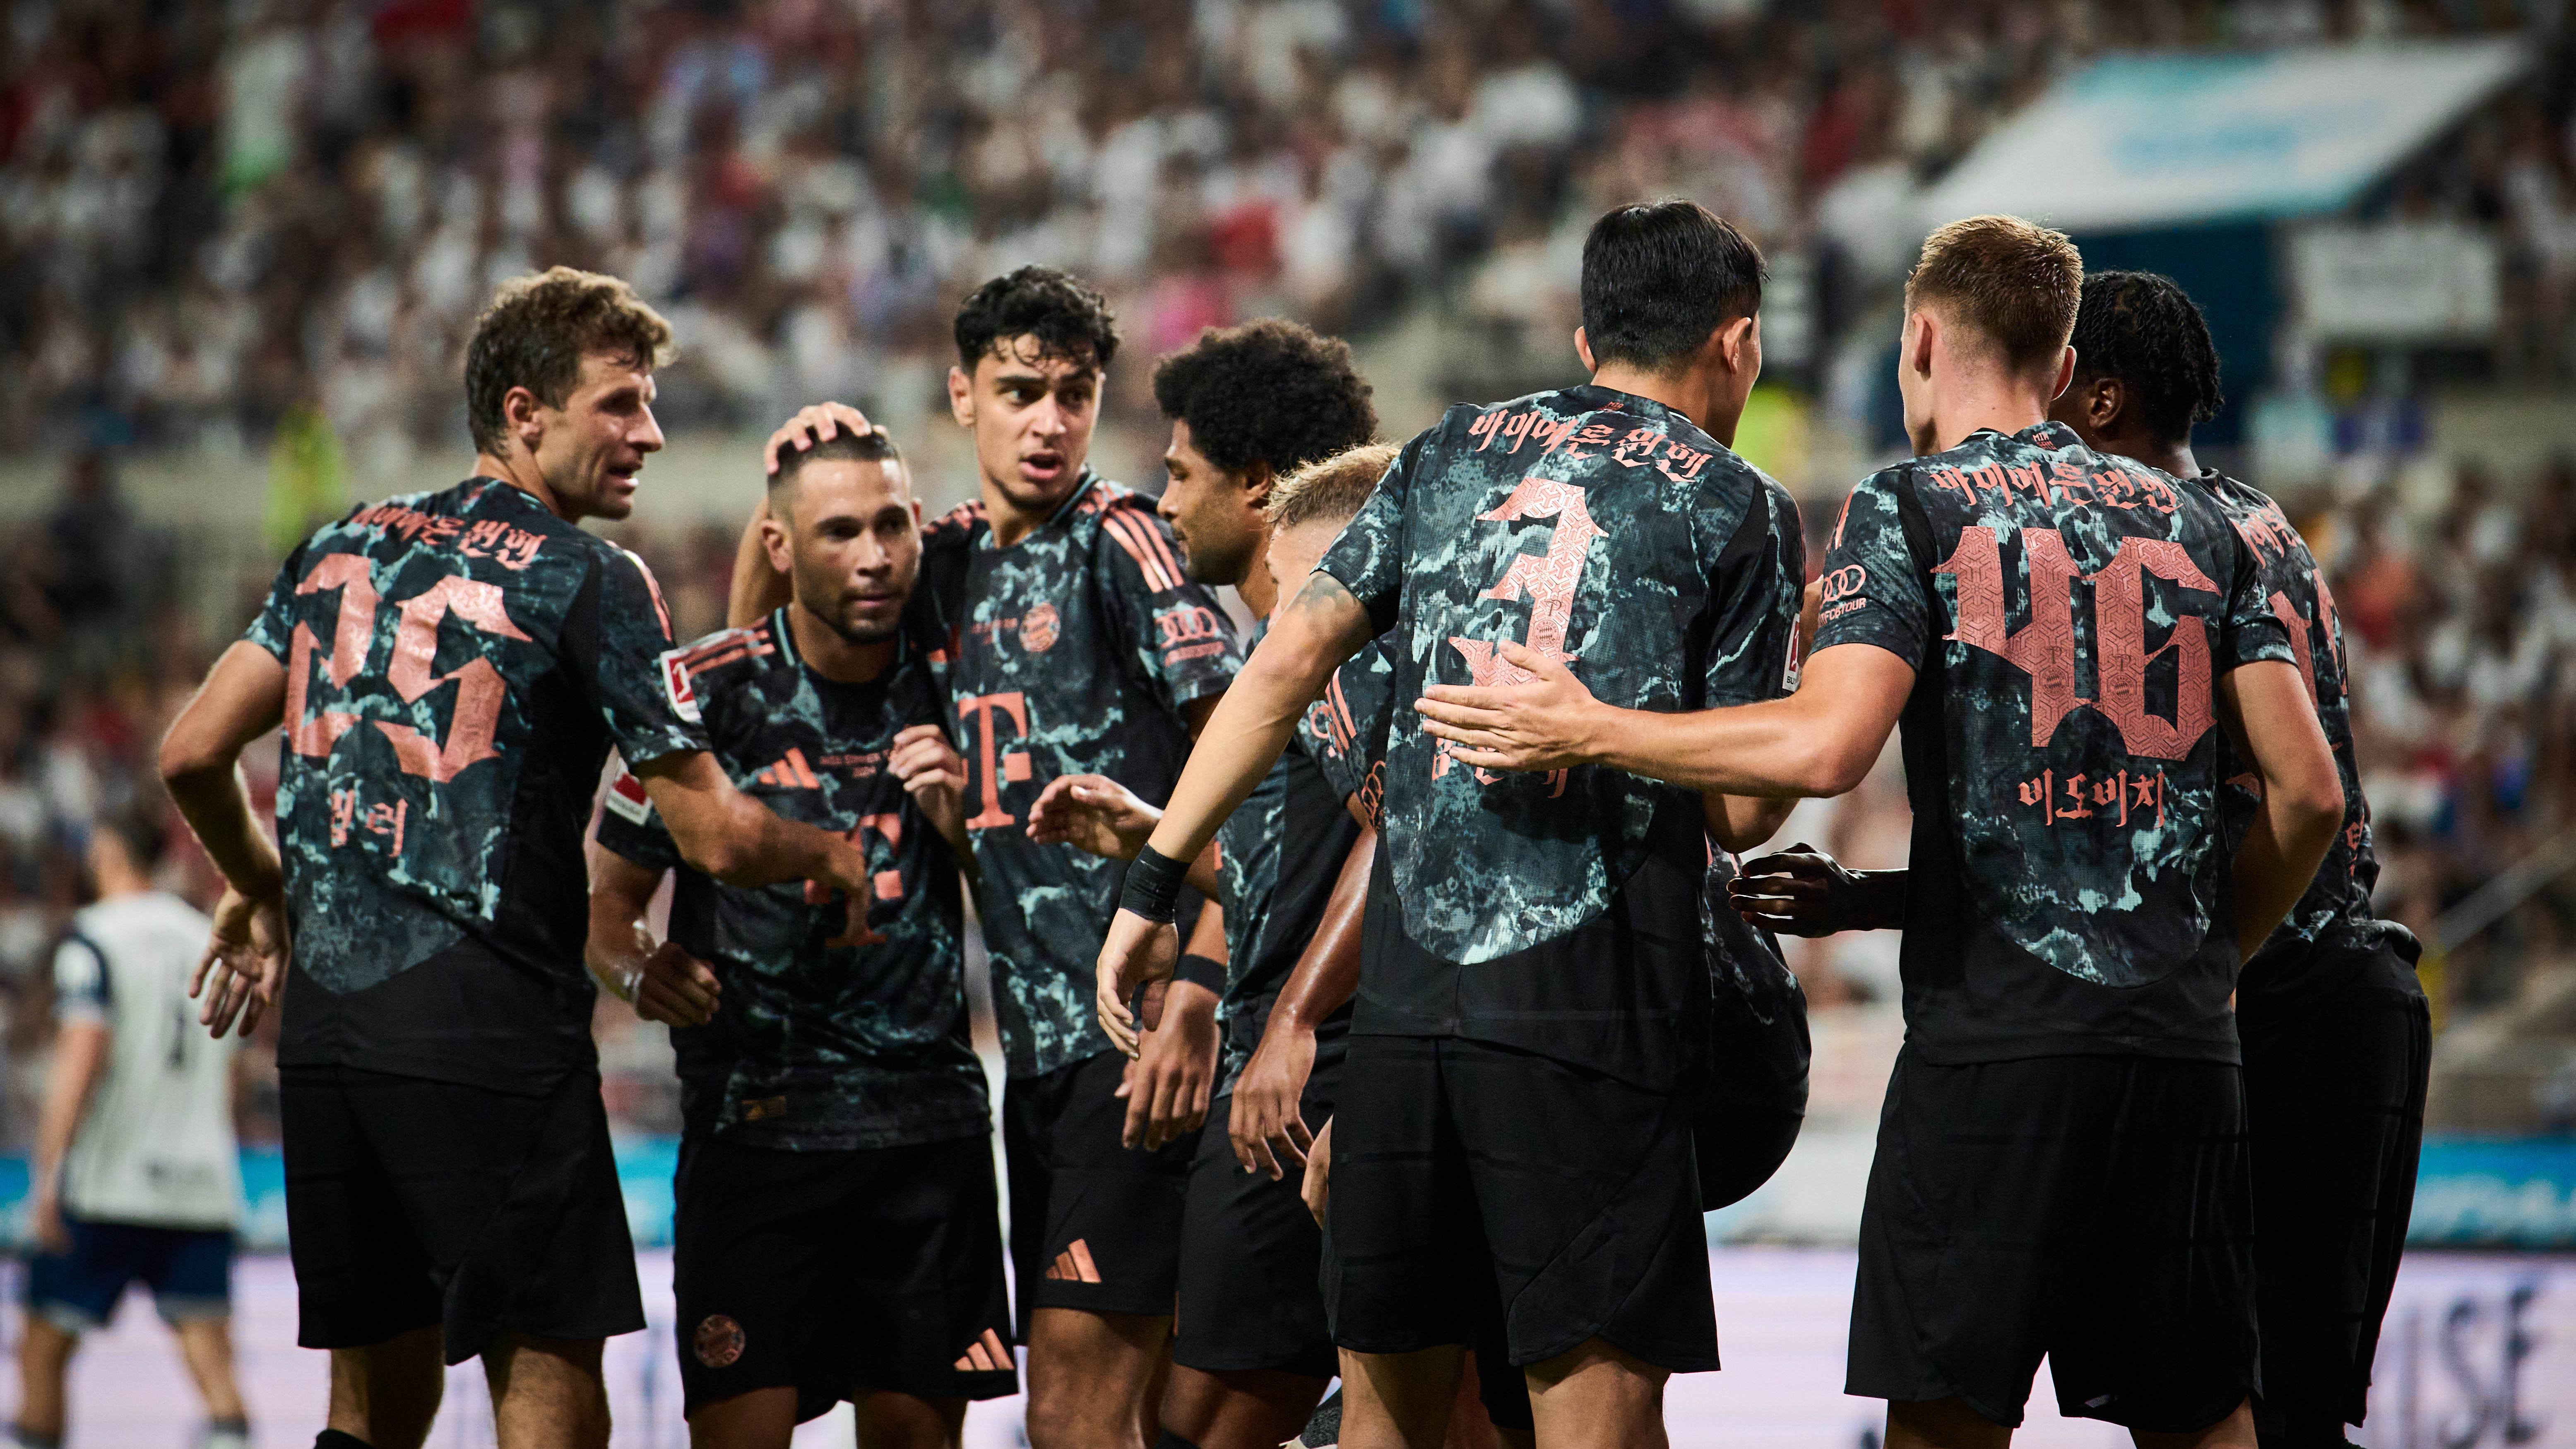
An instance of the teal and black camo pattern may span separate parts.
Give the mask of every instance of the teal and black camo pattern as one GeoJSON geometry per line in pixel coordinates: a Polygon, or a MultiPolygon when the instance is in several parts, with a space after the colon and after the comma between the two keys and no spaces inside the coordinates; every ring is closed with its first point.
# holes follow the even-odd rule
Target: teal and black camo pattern
{"type": "MultiPolygon", "coordinates": [[[[2273,499],[2249,484],[2208,469],[2192,480],[2210,491],[2258,561],[2269,606],[2289,634],[2293,658],[2309,681],[2320,724],[2335,755],[2345,800],[2345,821],[2308,891],[2243,969],[2238,988],[2239,1015],[2259,1015],[2274,1006],[2310,1001],[2356,969],[2356,960],[2393,941],[2412,947],[2406,927],[2376,918],[2370,901],[2380,870],[2373,851],[2370,812],[2357,774],[2342,633],[2331,590],[2306,543],[2273,499]]],[[[2250,766],[2221,731],[2221,780],[2230,842],[2243,840],[2261,801],[2250,766]]]]}
{"type": "Polygon", "coordinates": [[[2268,605],[2255,558],[2208,495],[2129,459],[2092,454],[2063,424],[2042,423],[2013,436],[1982,429],[1951,450],[1900,464],[1863,480],[1846,501],[1826,563],[1817,650],[1860,642],[1892,651],[1918,671],[1902,724],[1914,837],[1904,955],[1909,1038],[1936,1061],[1971,1061],[2042,1051],[2118,1051],[2232,1059],[2236,1041],[2227,1002],[2236,974],[2229,854],[2219,828],[2215,678],[2250,661],[2289,659],[2289,639],[2268,605]]]}
{"type": "Polygon", "coordinates": [[[1171,534],[1145,496],[1089,474],[1049,521],[1010,548],[996,548],[980,503],[964,505],[926,530],[919,601],[968,771],[969,827],[982,880],[977,899],[995,981],[995,1004],[1009,1075],[1036,1076],[1114,1048],[1095,1022],[1095,961],[1123,881],[1124,867],[1064,845],[1040,846],[1026,836],[1028,809],[1047,782],[1066,774],[1106,774],[1155,804],[1165,802],[1191,747],[1183,706],[1223,691],[1241,662],[1232,625],[1212,591],[1185,578],[1171,534]]]}
{"type": "Polygon", "coordinates": [[[1454,762],[1409,709],[1427,684],[1513,684],[1528,677],[1499,656],[1506,639],[1562,660],[1598,699],[1622,707],[1677,712],[1775,697],[1792,667],[1803,555],[1795,508],[1785,491],[1678,414],[1645,398],[1587,385],[1480,408],[1462,405],[1412,441],[1320,565],[1360,600],[1387,641],[1400,714],[1388,739],[1383,817],[1406,934],[1440,960],[1471,965],[1554,940],[1599,915],[1646,857],[1656,809],[1698,810],[1691,793],[1612,769],[1582,766],[1562,775],[1489,774],[1454,762]]]}
{"type": "Polygon", "coordinates": [[[961,900],[957,861],[886,764],[901,729],[943,719],[943,700],[918,651],[907,647],[885,676],[862,685],[827,680],[801,664],[783,610],[756,627],[718,632],[677,654],[717,758],[735,785],[781,817],[852,838],[866,852],[875,887],[855,918],[846,899],[792,881],[754,888],[725,885],[685,865],[665,826],[631,776],[615,782],[599,830],[601,846],[652,870],[677,869],[668,938],[711,966],[721,981],[719,1014],[708,1026],[673,1031],[689,1127],[752,1146],[807,1151],[879,1148],[952,1140],[988,1131],[986,1079],[971,1045],[962,971],[961,900]]]}
{"type": "MultiPolygon", "coordinates": [[[[612,743],[634,761],[705,747],[663,684],[659,659],[671,646],[667,613],[641,561],[563,521],[516,487],[480,477],[443,491],[395,497],[322,528],[292,553],[246,637],[286,665],[288,689],[277,814],[297,968],[328,993],[358,993],[381,983],[471,935],[515,966],[551,979],[567,1017],[539,1034],[576,1033],[585,1053],[590,985],[581,964],[588,888],[581,844],[601,768],[612,743]]],[[[404,1024],[377,1023],[381,1044],[404,1024]]]]}
{"type": "Polygon", "coordinates": [[[1356,801],[1373,825],[1382,825],[1386,748],[1398,709],[1394,689],[1394,667],[1388,639],[1383,636],[1370,642],[1334,673],[1324,692],[1302,717],[1297,739],[1339,795],[1356,801]]]}

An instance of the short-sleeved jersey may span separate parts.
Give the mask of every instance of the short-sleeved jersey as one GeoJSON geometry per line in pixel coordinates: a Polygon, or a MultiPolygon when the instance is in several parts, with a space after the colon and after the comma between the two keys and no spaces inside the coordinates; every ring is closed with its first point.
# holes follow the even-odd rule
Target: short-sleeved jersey
{"type": "Polygon", "coordinates": [[[956,860],[887,765],[897,734],[915,724],[943,722],[944,704],[921,656],[907,644],[880,678],[859,684],[830,680],[801,662],[783,609],[759,625],[713,634],[675,656],[718,759],[735,786],[782,817],[850,838],[866,853],[873,878],[869,899],[855,904],[795,881],[738,888],[688,867],[639,784],[623,774],[612,787],[598,833],[601,846],[650,869],[677,869],[668,938],[713,967],[722,984],[718,1015],[707,1026],[674,1030],[687,1127],[750,1145],[787,1150],[841,1150],[923,1144],[983,1133],[989,1121],[985,1079],[971,1045],[962,971],[961,891],[956,860]]]}
{"type": "Polygon", "coordinates": [[[1394,693],[1394,665],[1384,637],[1372,641],[1339,668],[1302,719],[1297,738],[1339,797],[1356,800],[1374,827],[1382,824],[1386,747],[1399,705],[1394,693]]]}
{"type": "MultiPolygon", "coordinates": [[[[2210,492],[2257,560],[2269,608],[2288,633],[2292,657],[2310,686],[2321,726],[2336,758],[2345,802],[2344,824],[2308,890],[2283,922],[2241,969],[2236,1004],[2241,1022],[2279,1019],[2311,1008],[2360,974],[2380,950],[2393,944],[2410,960],[2417,950],[2405,926],[2375,917],[2370,899],[2380,871],[2372,845],[2370,809],[2358,778],[2339,620],[2328,583],[2307,545],[2274,501],[2252,485],[2206,469],[2194,481],[2210,492]]],[[[2248,834],[2262,796],[2251,768],[2222,730],[2219,742],[2225,811],[2231,848],[2248,834]]]]}
{"type": "Polygon", "coordinates": [[[1625,708],[1681,712],[1781,695],[1793,658],[1804,552],[1794,505],[1784,490],[1676,412],[1645,398],[1587,385],[1481,408],[1462,405],[1410,443],[1320,565],[1354,594],[1386,641],[1397,714],[1387,742],[1382,810],[1388,890],[1372,892],[1371,933],[1385,903],[1407,949],[1366,950],[1354,1032],[1471,1035],[1650,1082],[1669,1077],[1682,1019],[1707,1003],[1696,911],[1708,848],[1697,794],[1617,770],[1587,766],[1552,774],[1494,774],[1457,762],[1409,709],[1430,683],[1508,685],[1528,678],[1499,652],[1506,640],[1564,663],[1598,699],[1625,708]]]}
{"type": "Polygon", "coordinates": [[[1113,1048],[1095,1020],[1095,960],[1123,885],[1124,865],[1027,838],[1027,812],[1044,785],[1062,774],[1102,773],[1157,804],[1166,800],[1192,745],[1182,707],[1224,690],[1240,664],[1233,626],[1212,591],[1185,578],[1170,531],[1144,496],[1090,474],[1049,520],[1011,547],[997,547],[980,503],[964,504],[926,530],[921,589],[935,672],[942,678],[968,772],[968,824],[982,878],[978,906],[994,973],[996,1010],[1010,1076],[1032,1077],[1113,1048]]]}
{"type": "Polygon", "coordinates": [[[633,762],[705,747],[683,691],[664,676],[671,629],[656,586],[639,559],[557,518],[528,493],[501,481],[480,477],[443,491],[392,498],[322,528],[292,553],[247,637],[287,667],[287,697],[277,813],[293,939],[293,982],[285,995],[280,1064],[336,1063],[509,1090],[542,1091],[565,1071],[596,1070],[588,1019],[596,991],[582,964],[588,890],[582,841],[611,743],[633,762]]]}
{"type": "Polygon", "coordinates": [[[1913,826],[1902,970],[1909,1041],[1932,1062],[1959,1063],[2053,1054],[2116,1053],[2234,1061],[2238,1042],[2228,1001],[2237,973],[2230,856],[2221,833],[2215,679],[2245,663],[2291,657],[2253,556],[2209,495],[2129,459],[2093,454],[2063,424],[2043,423],[2011,436],[1982,429],[1951,450],[1899,464],[1864,480],[1846,500],[1825,566],[1817,649],[1867,643],[1897,654],[1918,672],[1900,723],[1913,826]]]}
{"type": "Polygon", "coordinates": [[[188,984],[211,931],[207,918],[173,895],[152,892],[103,900],[77,912],[53,962],[58,1021],[100,1024],[110,1032],[105,1064],[63,1163],[62,1203],[70,1213],[86,1220],[193,1229],[230,1229],[240,1218],[242,1193],[231,1106],[231,1067],[237,1041],[211,1038],[197,1023],[198,1004],[188,998],[188,984]]]}

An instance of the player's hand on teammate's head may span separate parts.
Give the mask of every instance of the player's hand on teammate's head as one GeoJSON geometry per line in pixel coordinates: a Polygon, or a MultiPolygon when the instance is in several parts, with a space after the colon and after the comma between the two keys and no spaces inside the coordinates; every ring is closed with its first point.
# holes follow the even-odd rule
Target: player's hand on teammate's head
{"type": "Polygon", "coordinates": [[[1155,924],[1123,908],[1114,915],[1097,961],[1095,1008],[1101,1026],[1116,1047],[1132,1059],[1140,1053],[1139,1013],[1128,1004],[1149,983],[1169,982],[1176,968],[1179,952],[1178,928],[1170,923],[1155,924]]]}
{"type": "Polygon", "coordinates": [[[1161,819],[1161,812],[1118,782],[1101,774],[1062,775],[1048,782],[1031,808],[1027,833],[1038,844],[1069,844],[1092,855],[1119,860],[1134,860],[1161,819]]]}
{"type": "Polygon", "coordinates": [[[253,899],[228,886],[214,913],[208,944],[189,982],[189,997],[203,1000],[199,1020],[218,1039],[237,1029],[244,1037],[254,1030],[265,1009],[274,1003],[286,966],[289,943],[281,899],[253,899]]]}
{"type": "Polygon", "coordinates": [[[1596,762],[1593,723],[1599,702],[1560,660],[1507,641],[1497,645],[1497,662],[1511,667],[1497,673],[1512,683],[1473,686],[1431,685],[1415,705],[1426,732],[1449,743],[1452,757],[1479,768],[1521,772],[1546,772],[1596,762]]]}
{"type": "Polygon", "coordinates": [[[800,452],[845,432],[853,436],[863,436],[875,431],[874,426],[859,409],[844,403],[827,401],[802,408],[768,438],[764,446],[765,473],[774,475],[780,470],[781,449],[791,447],[800,452]]]}
{"type": "Polygon", "coordinates": [[[1159,981],[1146,984],[1146,995],[1163,988],[1163,1000],[1146,1020],[1139,1053],[1126,1067],[1117,1094],[1128,1103],[1121,1143],[1127,1148],[1151,1151],[1196,1132],[1203,1126],[1213,1084],[1217,1046],[1216,993],[1192,982],[1159,981]]]}
{"type": "Polygon", "coordinates": [[[639,1018],[675,1027],[700,1027],[711,1021],[720,1003],[720,982],[709,966],[672,942],[664,941],[643,959],[632,1002],[639,1018]]]}
{"type": "Polygon", "coordinates": [[[1301,1188],[1301,1196],[1308,1210],[1319,1226],[1325,1226],[1329,1192],[1329,1174],[1333,1120],[1329,1117],[1316,1135],[1308,1151],[1301,1188]]]}
{"type": "Polygon", "coordinates": [[[1814,938],[1860,927],[1857,878],[1830,855],[1802,841],[1780,852],[1747,862],[1728,884],[1730,902],[1745,920],[1778,932],[1814,938]]]}

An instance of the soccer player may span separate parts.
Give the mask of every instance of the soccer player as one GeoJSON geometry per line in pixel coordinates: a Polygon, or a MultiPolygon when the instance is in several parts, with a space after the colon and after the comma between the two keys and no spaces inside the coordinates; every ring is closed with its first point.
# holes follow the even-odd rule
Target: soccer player
{"type": "MultiPolygon", "coordinates": [[[[1439,1443],[1478,1300],[1499,1297],[1511,1361],[1524,1370],[1541,1444],[1653,1442],[1667,1374],[1716,1368],[1716,1334],[1691,1144],[1692,1086],[1703,1076],[1710,993],[1699,920],[1710,833],[1731,848],[1767,837],[1775,812],[1606,769],[1536,777],[1481,772],[1417,729],[1397,728],[1387,747],[1382,835],[1363,925],[1363,964],[1336,1120],[1325,1293],[1344,1363],[1345,1443],[1439,1443]]],[[[1525,639],[1532,659],[1571,659],[1610,698],[1669,710],[1768,699],[1787,689],[1804,567],[1794,504],[1723,445],[1759,371],[1760,255],[1735,229],[1692,203],[1614,209],[1586,238],[1579,345],[1593,382],[1489,407],[1460,406],[1413,441],[1269,633],[1220,707],[1130,879],[1100,960],[1099,1013],[1123,1046],[1134,1039],[1128,994],[1172,969],[1174,905],[1186,863],[1262,777],[1336,667],[1387,630],[1399,699],[1442,679],[1504,682],[1521,674],[1499,651],[1525,639]]]]}
{"type": "MultiPolygon", "coordinates": [[[[1225,962],[1185,955],[1177,975],[1222,992],[1223,1062],[1191,1172],[1181,1246],[1173,1374],[1161,1408],[1162,1444],[1186,1449],[1271,1449],[1303,1428],[1337,1367],[1317,1280],[1321,1235],[1299,1198],[1305,1147],[1333,1110],[1373,831],[1365,830],[1307,749],[1290,748],[1218,836],[1214,875],[1227,935],[1225,962]],[[1257,1045],[1266,1047],[1263,1107],[1233,1096],[1257,1045]],[[1319,963],[1282,1014],[1273,1011],[1292,973],[1310,955],[1319,963]],[[1276,1020],[1281,1039],[1266,1045],[1263,1031],[1276,1020]]],[[[1290,321],[1263,319],[1203,336],[1156,363],[1153,391],[1171,426],[1160,514],[1171,523],[1188,577],[1206,585],[1234,584],[1257,619],[1268,617],[1282,584],[1301,580],[1392,458],[1336,458],[1374,435],[1377,416],[1346,346],[1290,321]],[[1268,509],[1275,496],[1290,510],[1284,529],[1268,509]],[[1274,558],[1284,534],[1303,559],[1274,558]],[[1307,466],[1336,461],[1320,486],[1307,466]],[[1300,499],[1327,495],[1324,513],[1300,499]]],[[[1054,780],[1030,810],[1032,836],[1131,859],[1160,812],[1115,782],[1092,775],[1054,780]]],[[[1175,1007],[1166,1002],[1158,1030],[1172,1030],[1175,1007]]]]}
{"type": "MultiPolygon", "coordinates": [[[[1017,1304],[1028,1355],[1028,1435],[1037,1447],[1139,1443],[1152,1431],[1170,1331],[1187,1174],[1216,1068],[1211,989],[1187,982],[1169,987],[1173,1025],[1148,1034],[1140,1059],[1128,1062],[1091,1017],[1091,958],[1114,910],[1126,865],[1029,837],[1027,810],[1060,775],[1107,775],[1145,799],[1165,798],[1192,739],[1239,667],[1232,627],[1212,590],[1189,579],[1151,499],[1100,477],[1086,465],[1102,385],[1120,339],[1103,298],[1065,272],[1033,265],[987,282],[965,301],[954,324],[959,363],[948,376],[952,415],[973,437],[981,494],[928,529],[919,590],[937,646],[930,657],[965,743],[966,805],[1009,1083],[1003,1110],[1017,1304]]],[[[867,420],[841,405],[803,411],[771,440],[772,454],[867,420]]],[[[1224,952],[1219,913],[1206,911],[1196,921],[1193,949],[1212,960],[1224,952]]],[[[775,572],[754,567],[737,585],[735,609],[776,590],[775,572]]]]}
{"type": "Polygon", "coordinates": [[[287,993],[279,1050],[288,1216],[305,1346],[332,1350],[331,1409],[321,1449],[412,1449],[423,1441],[451,1363],[482,1356],[504,1448],[606,1444],[609,1413],[599,1370],[602,1338],[645,1325],[589,1033],[595,988],[582,964],[587,892],[581,842],[606,756],[614,744],[691,865],[735,886],[804,879],[864,897],[874,887],[866,853],[843,837],[781,819],[733,787],[707,749],[656,588],[639,560],[574,526],[581,517],[626,517],[646,456],[662,444],[650,407],[670,328],[617,279],[561,268],[507,282],[479,320],[466,357],[467,418],[478,450],[472,479],[352,511],[293,550],[248,634],[224,654],[162,743],[163,778],[229,884],[207,958],[204,1020],[219,1036],[287,993]],[[242,748],[284,724],[276,846],[257,829],[235,767],[242,748]]]}
{"type": "Polygon", "coordinates": [[[18,1449],[55,1449],[64,1439],[66,1369],[83,1333],[108,1323],[129,1282],[149,1287],[208,1411],[203,1449],[249,1449],[246,1411],[235,1380],[230,1333],[230,1275],[242,1193],[231,1113],[234,1042],[208,1039],[188,1024],[187,982],[209,936],[207,917],[152,884],[164,833],[149,816],[132,807],[97,823],[85,859],[97,899],[75,915],[54,960],[58,1033],[34,1148],[30,1234],[42,1251],[29,1262],[26,1321],[19,1351],[22,1391],[11,1438],[18,1449]]]}
{"type": "MultiPolygon", "coordinates": [[[[2342,640],[2330,590],[2310,551],[2272,500],[2249,485],[2198,465],[2190,446],[2191,427],[2213,415],[2220,397],[2218,359],[2199,309],[2168,277],[2113,271],[2087,276],[2072,341],[2078,355],[2073,382],[2050,409],[2097,453],[2125,455],[2208,490],[2255,554],[2272,611],[2282,619],[2337,763],[2345,803],[2343,825],[2297,906],[2244,965],[2236,996],[2252,1163],[2255,1278],[2264,1377],[2254,1416],[2264,1449],[2342,1444],[2344,1423],[2363,1423],[2371,1363],[2404,1243],[2420,1146],[2429,1062],[2429,1008],[2412,964],[2421,949],[2404,926],[2375,917],[2369,899],[2379,872],[2354,758],[2342,640]]],[[[1757,918],[1811,934],[1902,925],[1905,872],[1845,872],[1824,856],[1757,861],[1737,897],[1757,918]]],[[[2242,835],[2261,800],[2224,739],[2225,808],[2232,834],[2242,835]]]]}
{"type": "Polygon", "coordinates": [[[870,431],[791,454],[769,482],[768,557],[792,580],[793,600],[761,625],[716,633],[677,656],[717,758],[738,787],[788,816],[860,842],[876,870],[866,899],[818,902],[792,884],[737,889],[685,865],[642,790],[623,777],[613,786],[595,854],[589,955],[593,969],[648,1017],[676,1025],[686,1127],[676,1185],[675,1275],[682,1383],[695,1444],[784,1449],[796,1424],[850,1398],[869,1446],[955,1446],[968,1402],[1016,1390],[984,1076],[967,1036],[958,863],[966,856],[961,763],[945,736],[943,699],[901,621],[920,561],[919,509],[899,454],[886,434],[870,431]],[[656,942],[642,921],[668,870],[679,870],[668,942],[656,942]]]}
{"type": "Polygon", "coordinates": [[[1983,216],[1936,229],[1911,276],[1897,366],[1915,458],[1863,480],[1846,502],[1825,567],[1820,633],[1796,695],[1777,703],[1672,717],[1609,707],[1553,662],[1515,651],[1538,680],[1523,690],[1437,689],[1418,707],[1462,762],[1504,770],[1600,763],[1704,788],[1830,796],[1856,785],[1900,720],[1915,827],[1903,916],[1906,1043],[1890,1083],[1864,1214],[1847,1391],[1889,1400],[1888,1446],[2004,1444],[2046,1354],[2064,1412],[2126,1424],[2143,1444],[2250,1444],[2257,1372],[2244,1105],[2231,994],[2238,970],[2306,889],[2343,818],[2336,766],[2253,553],[2205,491],[2089,447],[2047,411],[2070,377],[2082,261],[2066,237],[2016,218],[1983,216]],[[2238,740],[2263,796],[2230,860],[2220,795],[2226,774],[2217,724],[2238,740]]]}

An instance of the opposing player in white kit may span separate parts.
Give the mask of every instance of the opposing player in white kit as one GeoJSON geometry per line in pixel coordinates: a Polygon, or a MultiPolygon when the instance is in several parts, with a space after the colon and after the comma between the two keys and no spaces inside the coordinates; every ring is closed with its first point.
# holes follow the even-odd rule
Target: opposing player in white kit
{"type": "Polygon", "coordinates": [[[59,1032],[35,1147],[31,1233],[43,1250],[29,1265],[20,1408],[12,1433],[22,1449],[51,1449],[63,1440],[65,1370],[82,1332],[105,1325],[130,1282],[149,1287],[208,1410],[203,1449],[248,1449],[246,1414],[233,1374],[229,1280],[242,1195],[230,1097],[236,1042],[200,1031],[187,986],[210,933],[207,917],[151,883],[163,833],[147,816],[129,812],[95,828],[87,857],[99,899],[75,916],[54,960],[59,1032]]]}

